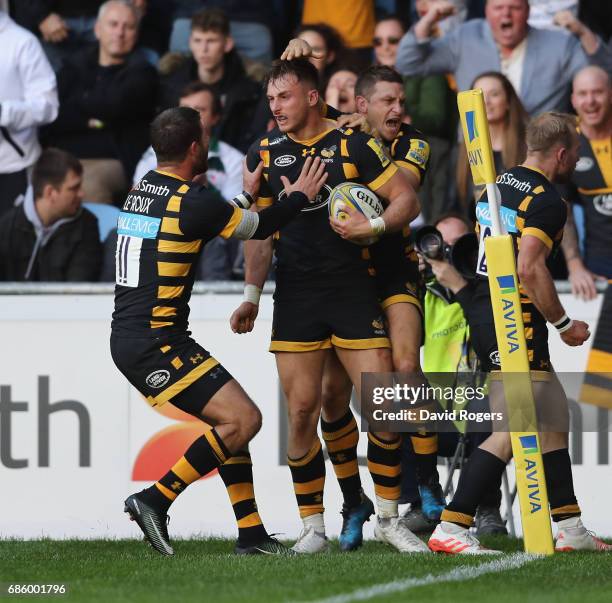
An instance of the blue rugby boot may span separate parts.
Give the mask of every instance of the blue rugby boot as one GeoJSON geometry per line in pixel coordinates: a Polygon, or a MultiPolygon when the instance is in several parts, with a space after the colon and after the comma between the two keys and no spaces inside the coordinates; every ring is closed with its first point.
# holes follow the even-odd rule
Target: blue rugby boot
{"type": "Polygon", "coordinates": [[[371,500],[362,492],[361,495],[361,503],[354,507],[348,508],[344,505],[341,513],[343,517],[343,523],[341,532],[339,538],[339,543],[341,551],[350,551],[355,550],[361,546],[363,542],[363,526],[366,521],[369,521],[370,516],[374,513],[374,506],[371,500]]]}

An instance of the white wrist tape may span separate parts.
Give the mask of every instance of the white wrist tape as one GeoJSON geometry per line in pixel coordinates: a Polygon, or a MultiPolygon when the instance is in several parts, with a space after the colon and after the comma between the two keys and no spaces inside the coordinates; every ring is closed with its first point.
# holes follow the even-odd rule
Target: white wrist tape
{"type": "Polygon", "coordinates": [[[384,233],[386,228],[386,225],[382,216],[371,219],[369,221],[373,234],[380,235],[384,233]]]}
{"type": "Polygon", "coordinates": [[[243,300],[247,302],[251,303],[255,305],[259,305],[260,298],[262,289],[252,284],[245,284],[243,300]]]}
{"type": "Polygon", "coordinates": [[[245,191],[238,194],[231,202],[238,207],[245,209],[249,209],[253,203],[253,200],[250,194],[245,191]]]}
{"type": "Polygon", "coordinates": [[[565,314],[557,321],[552,323],[559,333],[563,333],[571,328],[574,322],[565,314]]]}

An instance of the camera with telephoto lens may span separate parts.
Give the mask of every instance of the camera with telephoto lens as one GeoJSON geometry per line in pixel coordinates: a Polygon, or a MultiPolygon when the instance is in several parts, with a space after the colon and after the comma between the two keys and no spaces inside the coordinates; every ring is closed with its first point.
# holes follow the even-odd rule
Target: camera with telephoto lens
{"type": "MultiPolygon", "coordinates": [[[[475,233],[467,233],[458,238],[452,246],[445,243],[441,233],[433,226],[424,226],[415,233],[415,247],[426,259],[441,260],[450,263],[465,279],[473,279],[476,275],[476,267],[478,255],[478,239],[475,233]]],[[[428,263],[424,277],[429,278],[434,276],[428,263]]]]}

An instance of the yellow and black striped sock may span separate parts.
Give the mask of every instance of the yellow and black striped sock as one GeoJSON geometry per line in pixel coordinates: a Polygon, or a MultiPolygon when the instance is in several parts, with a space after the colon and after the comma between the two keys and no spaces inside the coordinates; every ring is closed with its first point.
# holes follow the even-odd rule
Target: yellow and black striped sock
{"type": "Polygon", "coordinates": [[[478,447],[470,456],[461,473],[456,492],[452,500],[441,514],[441,520],[451,522],[469,528],[472,524],[477,507],[481,502],[484,494],[493,484],[497,483],[507,464],[493,454],[478,447]]]}
{"type": "Polygon", "coordinates": [[[352,412],[349,408],[346,414],[341,418],[333,422],[327,422],[321,418],[321,428],[327,451],[331,461],[343,495],[344,503],[347,508],[358,506],[361,502],[361,482],[359,472],[357,456],[357,448],[359,437],[358,427],[352,412]]]}
{"type": "Polygon", "coordinates": [[[308,453],[299,459],[292,459],[288,457],[288,464],[290,468],[299,511],[302,519],[311,515],[323,513],[323,494],[325,478],[325,464],[320,440],[317,438],[314,444],[308,453]]]}
{"type": "Polygon", "coordinates": [[[418,485],[436,485],[439,480],[439,475],[437,469],[438,438],[437,433],[427,432],[420,433],[418,432],[410,435],[411,441],[415,455],[414,457],[416,478],[418,485]]]}
{"type": "Polygon", "coordinates": [[[144,501],[165,512],[176,498],[188,486],[224,463],[231,455],[213,427],[194,441],[185,453],[169,472],[153,485],[140,493],[144,501]]]}
{"type": "Polygon", "coordinates": [[[568,449],[561,449],[549,452],[543,454],[544,470],[552,519],[556,522],[581,515],[581,510],[579,506],[574,492],[571,462],[568,449]]]}
{"type": "Polygon", "coordinates": [[[219,473],[226,487],[238,525],[238,541],[245,545],[252,544],[260,541],[268,536],[259,515],[254,493],[252,463],[250,453],[246,450],[237,452],[219,467],[219,473]]]}
{"type": "Polygon", "coordinates": [[[368,466],[374,485],[379,516],[396,516],[398,502],[400,497],[401,467],[401,440],[398,436],[394,441],[385,441],[376,437],[372,433],[368,433],[368,466]]]}

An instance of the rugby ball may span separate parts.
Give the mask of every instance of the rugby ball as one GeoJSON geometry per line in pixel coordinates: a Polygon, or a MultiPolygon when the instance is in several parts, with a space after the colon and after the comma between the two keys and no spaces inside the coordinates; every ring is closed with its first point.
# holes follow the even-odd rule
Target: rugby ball
{"type": "MultiPolygon", "coordinates": [[[[346,211],[347,206],[361,213],[369,220],[381,216],[384,210],[382,203],[375,193],[365,186],[354,182],[343,182],[332,189],[329,198],[329,203],[328,207],[330,216],[337,220],[342,221],[348,218],[348,214],[346,211]]],[[[371,245],[377,241],[379,237],[375,236],[370,238],[358,241],[350,241],[363,246],[371,245]]]]}

